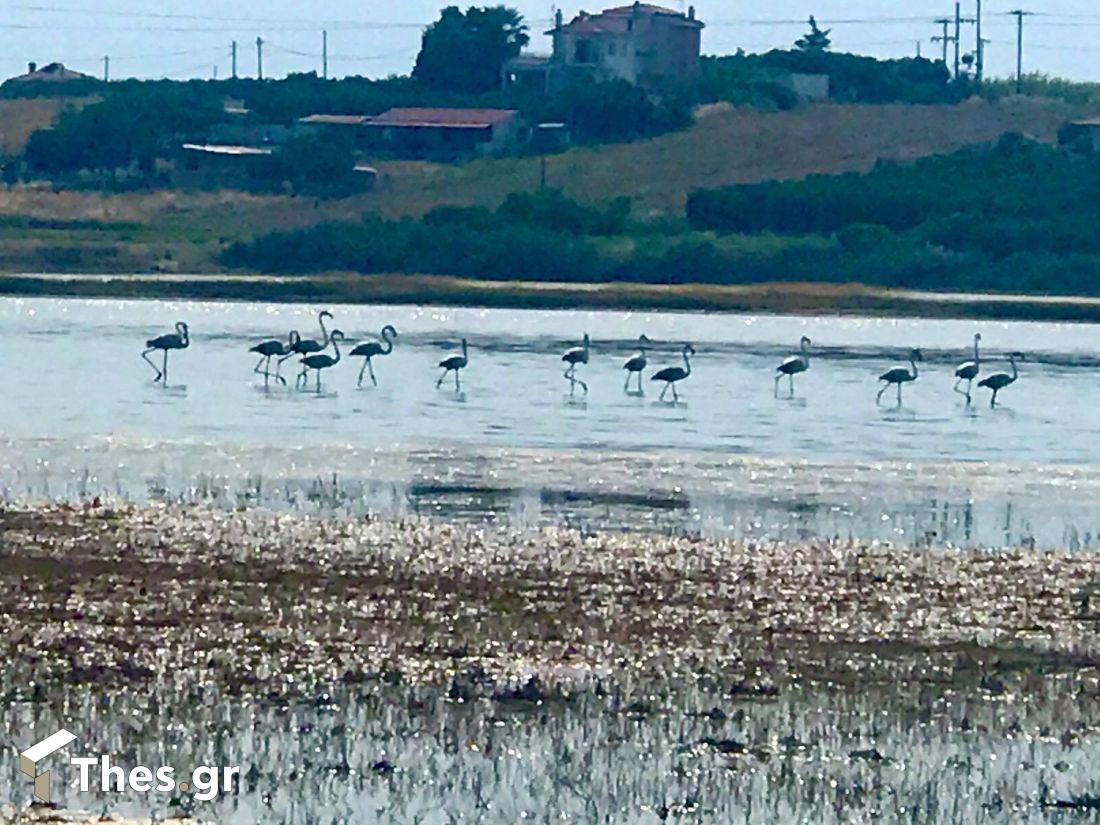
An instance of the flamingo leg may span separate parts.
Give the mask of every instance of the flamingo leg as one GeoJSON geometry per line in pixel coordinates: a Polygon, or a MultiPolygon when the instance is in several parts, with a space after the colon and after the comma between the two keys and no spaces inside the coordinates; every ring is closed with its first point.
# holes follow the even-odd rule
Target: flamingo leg
{"type": "Polygon", "coordinates": [[[902,384],[900,381],[897,385],[897,406],[901,408],[902,402],[902,384]]]}
{"type": "MultiPolygon", "coordinates": [[[[281,358],[276,364],[275,378],[279,382],[284,386],[286,386],[286,382],[280,373],[282,362],[287,358],[281,358]]],[[[270,365],[269,363],[268,369],[270,369],[270,365]]]]}
{"type": "Polygon", "coordinates": [[[629,391],[631,377],[632,373],[628,370],[626,374],[626,379],[624,383],[624,393],[629,391]]]}
{"type": "Polygon", "coordinates": [[[644,394],[644,390],[642,382],[642,372],[640,369],[637,374],[637,389],[640,394],[644,394]]]}
{"type": "Polygon", "coordinates": [[[440,377],[436,384],[436,388],[439,389],[441,386],[449,371],[449,370],[445,369],[443,373],[440,377]]]}
{"type": "Polygon", "coordinates": [[[316,369],[316,391],[319,395],[321,391],[321,373],[322,373],[321,369],[316,369]]]}
{"type": "Polygon", "coordinates": [[[889,386],[889,383],[885,383],[882,387],[878,393],[876,397],[876,404],[880,404],[882,396],[889,386]]]}
{"type": "Polygon", "coordinates": [[[255,374],[262,374],[265,378],[265,386],[267,385],[270,375],[269,373],[271,356],[262,356],[253,370],[255,374]],[[263,370],[260,369],[261,365],[265,365],[263,370]]]}
{"type": "Polygon", "coordinates": [[[994,388],[991,398],[990,405],[991,409],[996,407],[996,401],[998,390],[994,388]]]}
{"type": "Polygon", "coordinates": [[[142,357],[152,368],[157,375],[154,380],[155,383],[161,379],[161,371],[148,357],[149,354],[155,351],[154,347],[146,350],[142,353],[142,357]]]}
{"type": "Polygon", "coordinates": [[[588,395],[589,389],[587,383],[579,379],[574,379],[579,383],[583,390],[585,395],[588,395]]]}
{"type": "Polygon", "coordinates": [[[372,359],[368,357],[366,362],[372,382],[372,386],[377,386],[378,384],[373,368],[372,359]]]}
{"type": "Polygon", "coordinates": [[[967,379],[967,387],[965,391],[961,390],[959,387],[964,379],[960,377],[956,381],[953,389],[957,393],[964,396],[966,398],[968,407],[970,405],[972,398],[972,393],[973,379],[967,379]]]}
{"type": "Polygon", "coordinates": [[[675,383],[671,383],[673,398],[673,402],[678,404],[678,394],[675,383]]]}
{"type": "Polygon", "coordinates": [[[461,370],[457,369],[454,371],[455,375],[455,382],[456,392],[461,392],[460,381],[460,371],[461,370]]]}
{"type": "Polygon", "coordinates": [[[663,401],[667,392],[669,387],[671,386],[671,382],[666,382],[665,386],[662,391],[659,397],[659,401],[663,401]]]}
{"type": "Polygon", "coordinates": [[[563,374],[564,378],[570,382],[571,397],[575,391],[576,382],[573,374],[574,374],[576,367],[575,365],[571,365],[563,374]]]}
{"type": "Polygon", "coordinates": [[[361,388],[364,374],[369,363],[369,359],[365,360],[358,377],[357,387],[361,388]]]}
{"type": "Polygon", "coordinates": [[[789,379],[789,394],[792,399],[794,395],[793,373],[788,375],[789,379]]]}
{"type": "Polygon", "coordinates": [[[166,348],[163,352],[163,363],[162,376],[163,380],[162,383],[166,385],[168,380],[168,349],[166,348]]]}
{"type": "Polygon", "coordinates": [[[774,385],[774,397],[778,399],[778,385],[780,382],[782,377],[782,373],[778,373],[775,378],[774,385]]]}

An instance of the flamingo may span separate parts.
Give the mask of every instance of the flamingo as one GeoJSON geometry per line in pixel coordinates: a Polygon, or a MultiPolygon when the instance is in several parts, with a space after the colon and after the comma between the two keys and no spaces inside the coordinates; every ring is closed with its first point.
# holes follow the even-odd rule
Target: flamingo
{"type": "Polygon", "coordinates": [[[808,371],[810,364],[809,347],[813,344],[810,338],[803,336],[800,343],[800,354],[791,356],[786,359],[779,365],[775,379],[775,394],[778,398],[778,385],[785,374],[789,379],[790,395],[793,399],[794,394],[793,375],[808,371]]]}
{"type": "Polygon", "coordinates": [[[455,354],[446,358],[439,363],[439,367],[443,368],[444,372],[440,377],[436,385],[437,389],[441,386],[448,372],[454,371],[455,377],[456,392],[460,390],[460,380],[459,375],[460,371],[468,366],[468,346],[467,341],[464,337],[461,342],[462,349],[461,354],[455,354]]]}
{"type": "MultiPolygon", "coordinates": [[[[265,341],[251,348],[249,352],[260,354],[261,358],[254,369],[255,374],[262,374],[265,378],[265,386],[270,378],[270,366],[272,358],[276,356],[288,356],[293,352],[293,348],[300,339],[299,333],[292,331],[289,335],[289,340],[287,344],[275,339],[265,341]],[[263,370],[259,369],[263,365],[263,370]]],[[[286,383],[279,373],[281,359],[276,368],[276,379],[285,385],[286,383]]]]}
{"type": "Polygon", "coordinates": [[[692,372],[689,356],[695,356],[695,351],[691,344],[686,344],[683,349],[684,367],[673,366],[664,368],[652,376],[651,381],[664,381],[665,385],[659,399],[663,400],[669,388],[672,388],[674,404],[678,399],[675,384],[689,377],[692,372]]]}
{"type": "Polygon", "coordinates": [[[990,402],[991,408],[995,407],[998,392],[1008,386],[1016,382],[1018,378],[1017,360],[1024,360],[1024,354],[1017,352],[1012,352],[1008,357],[1012,370],[1011,375],[1007,373],[996,373],[991,375],[979,382],[979,387],[986,387],[992,390],[992,394],[990,402]]]}
{"type": "Polygon", "coordinates": [[[398,334],[395,328],[391,325],[386,325],[382,330],[380,336],[385,345],[373,341],[361,344],[356,347],[349,353],[349,357],[364,357],[365,361],[359,375],[357,386],[361,387],[365,371],[369,370],[374,387],[378,383],[373,369],[372,358],[391,354],[394,348],[394,339],[398,334]]]}
{"type": "Polygon", "coordinates": [[[954,387],[955,392],[965,395],[968,406],[971,402],[971,397],[973,382],[980,372],[980,356],[979,347],[982,336],[978,332],[974,336],[974,360],[960,364],[955,371],[956,381],[954,387]],[[958,388],[963,380],[967,381],[967,387],[964,393],[958,388]]]}
{"type": "Polygon", "coordinates": [[[168,373],[168,351],[173,350],[179,350],[188,348],[190,343],[188,324],[179,321],[175,326],[176,333],[163,335],[147,341],[146,345],[147,349],[142,353],[142,357],[154,370],[157,374],[154,383],[161,381],[166,384],[168,373]],[[149,354],[158,350],[163,351],[163,365],[160,369],[148,358],[149,354]]]}
{"type": "MultiPolygon", "coordinates": [[[[295,355],[306,356],[322,352],[327,348],[330,338],[325,325],[325,319],[333,319],[332,313],[326,310],[319,313],[318,320],[322,333],[322,342],[311,339],[303,339],[296,331],[291,333],[292,342],[288,353],[279,360],[277,367],[277,374],[282,363],[295,355]]],[[[296,386],[305,379],[305,369],[296,379],[296,386]]]]}
{"type": "Polygon", "coordinates": [[[876,397],[876,404],[880,403],[882,395],[891,384],[897,384],[898,407],[900,407],[902,399],[902,385],[916,380],[918,376],[917,361],[923,361],[923,355],[919,349],[912,349],[909,360],[912,371],[902,367],[894,368],[881,375],[879,379],[885,383],[876,397]]]}
{"type": "Polygon", "coordinates": [[[626,361],[623,367],[627,374],[624,386],[624,392],[629,392],[629,388],[631,377],[637,375],[637,391],[639,394],[643,392],[642,383],[642,374],[648,365],[646,350],[651,341],[644,334],[639,337],[639,347],[638,352],[626,361]]]}
{"type": "MultiPolygon", "coordinates": [[[[301,360],[303,367],[302,376],[307,375],[307,371],[311,369],[316,371],[316,390],[319,394],[321,390],[321,370],[335,366],[341,359],[338,343],[344,339],[344,333],[337,329],[328,336],[334,350],[334,357],[324,353],[309,355],[301,360]]],[[[302,384],[308,383],[308,377],[302,384]]]]}
{"type": "Polygon", "coordinates": [[[582,346],[569,349],[562,357],[562,361],[570,365],[563,375],[571,383],[571,396],[574,392],[576,384],[580,384],[587,396],[588,390],[588,385],[576,377],[576,370],[579,364],[588,364],[590,355],[590,339],[587,332],[584,336],[582,346]]]}

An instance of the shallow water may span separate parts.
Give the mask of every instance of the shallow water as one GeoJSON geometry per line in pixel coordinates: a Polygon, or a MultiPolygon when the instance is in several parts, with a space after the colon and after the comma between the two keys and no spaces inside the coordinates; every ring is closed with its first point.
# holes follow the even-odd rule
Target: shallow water
{"type": "MultiPolygon", "coordinates": [[[[54,797],[71,809],[165,815],[186,812],[223,823],[484,822],[792,822],[1081,822],[1080,816],[1043,806],[1099,794],[1094,766],[1100,752],[1097,704],[1071,680],[1048,678],[1024,696],[1001,695],[999,686],[962,692],[930,682],[852,691],[810,684],[783,691],[776,699],[745,701],[730,697],[727,684],[599,697],[590,693],[564,703],[462,703],[428,690],[379,689],[314,695],[286,703],[247,702],[200,691],[102,698],[74,692],[50,704],[6,703],[3,722],[10,742],[30,742],[65,725],[78,741],[52,761],[54,797]],[[186,795],[77,793],[67,757],[103,753],[123,767],[172,765],[182,781],[196,765],[241,767],[241,780],[232,792],[212,802],[195,802],[186,795]]],[[[0,800],[27,803],[31,787],[12,759],[0,774],[0,800]]]]}
{"type": "Polygon", "coordinates": [[[561,521],[612,527],[632,525],[778,538],[832,534],[926,542],[1091,546],[1100,528],[1089,511],[1100,481],[1100,381],[1100,325],[655,313],[531,311],[364,306],[330,307],[350,346],[391,322],[401,332],[394,355],[375,361],[380,387],[357,390],[358,359],[326,373],[321,394],[263,385],[248,347],[293,328],[317,338],[316,307],[252,303],[3,299],[0,304],[4,340],[0,490],[9,501],[91,496],[247,501],[294,507],[332,506],[389,513],[430,512],[538,523],[561,521]],[[677,406],[658,403],[659,387],[648,382],[644,398],[624,394],[622,365],[643,332],[654,341],[650,369],[680,363],[680,347],[689,340],[698,352],[677,406]],[[992,411],[985,390],[976,390],[973,406],[951,391],[953,365],[970,357],[970,341],[981,331],[987,372],[1004,369],[1003,352],[1022,349],[1021,379],[992,411]],[[138,358],[144,339],[169,331],[177,319],[191,324],[192,348],[171,355],[169,387],[153,385],[151,369],[138,358]],[[810,372],[797,379],[795,399],[774,398],[773,369],[805,333],[816,343],[810,372]],[[923,348],[921,374],[896,408],[892,391],[876,406],[877,376],[915,346],[923,348]],[[593,336],[592,362],[580,372],[592,391],[570,398],[559,355],[588,332],[593,336]],[[436,364],[466,335],[472,350],[461,393],[435,388],[436,364]]]}

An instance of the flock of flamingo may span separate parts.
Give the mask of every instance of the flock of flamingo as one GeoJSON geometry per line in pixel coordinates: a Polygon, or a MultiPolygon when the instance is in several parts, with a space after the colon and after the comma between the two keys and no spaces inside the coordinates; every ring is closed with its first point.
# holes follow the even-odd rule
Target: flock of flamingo
{"type": "MultiPolygon", "coordinates": [[[[334,318],[330,312],[324,311],[318,316],[322,340],[303,339],[297,331],[290,331],[287,341],[272,339],[253,346],[249,351],[260,356],[253,372],[264,377],[266,386],[274,376],[277,383],[288,384],[281,374],[282,363],[297,356],[301,367],[295,379],[295,387],[308,388],[310,370],[316,375],[316,391],[321,392],[321,372],[336,366],[341,360],[340,343],[346,339],[341,329],[328,330],[326,322],[334,318]],[[273,359],[277,359],[273,376],[271,369],[273,359]]],[[[178,322],[174,332],[147,341],[142,357],[156,372],[155,382],[167,382],[169,351],[188,349],[191,343],[187,323],[178,322]],[[159,350],[163,355],[161,367],[148,357],[159,350]]],[[[377,340],[357,345],[348,355],[365,359],[357,379],[360,388],[366,373],[377,386],[372,359],[392,354],[398,333],[392,325],[385,325],[377,340]]],[[[908,365],[892,368],[879,376],[882,386],[876,397],[877,405],[890,386],[896,386],[898,407],[902,402],[902,386],[917,380],[919,374],[917,364],[924,359],[919,349],[912,349],[908,365]]],[[[691,344],[685,344],[682,350],[683,366],[676,365],[660,369],[650,377],[653,382],[664,383],[660,400],[671,390],[674,403],[680,400],[675,386],[692,375],[691,359],[696,353],[691,344]]],[[[775,393],[778,398],[780,383],[785,376],[788,380],[790,396],[794,396],[794,376],[810,369],[811,340],[803,335],[798,353],[787,358],[776,368],[775,393]]],[[[966,397],[967,405],[971,403],[974,382],[981,372],[980,333],[974,335],[973,359],[956,367],[954,391],[966,397]]],[[[562,361],[568,365],[564,373],[573,395],[578,385],[586,395],[589,386],[577,374],[578,368],[590,361],[590,337],[586,334],[581,345],[565,351],[562,361]]],[[[643,374],[648,366],[647,350],[651,341],[643,334],[639,339],[638,351],[625,362],[626,379],[623,390],[631,393],[631,381],[636,378],[636,393],[643,393],[643,374]]],[[[978,383],[979,387],[991,390],[990,407],[996,407],[998,393],[1019,379],[1017,361],[1025,359],[1021,353],[1013,352],[1007,356],[1012,371],[991,374],[978,383]]],[[[457,392],[461,389],[460,372],[469,366],[469,343],[463,337],[460,351],[438,362],[443,371],[436,383],[438,389],[452,372],[457,392]]]]}

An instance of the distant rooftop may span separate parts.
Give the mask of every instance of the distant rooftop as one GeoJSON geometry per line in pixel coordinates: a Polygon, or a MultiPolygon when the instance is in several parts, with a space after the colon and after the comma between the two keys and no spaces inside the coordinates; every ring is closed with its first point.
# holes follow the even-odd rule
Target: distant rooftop
{"type": "Polygon", "coordinates": [[[254,147],[235,145],[205,144],[184,143],[182,149],[188,151],[209,155],[226,156],[241,156],[245,157],[260,156],[270,156],[274,151],[270,148],[254,147]]]}
{"type": "Polygon", "coordinates": [[[314,114],[301,118],[299,122],[306,124],[333,125],[343,125],[354,126],[363,125],[371,118],[361,115],[314,114]]]}
{"type": "Polygon", "coordinates": [[[54,83],[96,79],[89,75],[68,69],[61,62],[54,62],[40,68],[34,63],[29,64],[27,73],[11,78],[9,82],[45,82],[54,83]]]}
{"type": "Polygon", "coordinates": [[[394,108],[367,120],[364,125],[375,127],[465,128],[474,129],[482,129],[502,124],[512,119],[518,114],[516,110],[493,109],[430,108],[394,108]]]}
{"type": "Polygon", "coordinates": [[[592,14],[582,11],[569,23],[560,27],[562,31],[578,34],[622,34],[629,30],[631,18],[638,16],[658,16],[672,18],[680,25],[696,27],[702,29],[704,24],[694,18],[694,8],[686,14],[672,9],[644,3],[636,3],[632,5],[611,8],[597,14],[592,14]]]}

